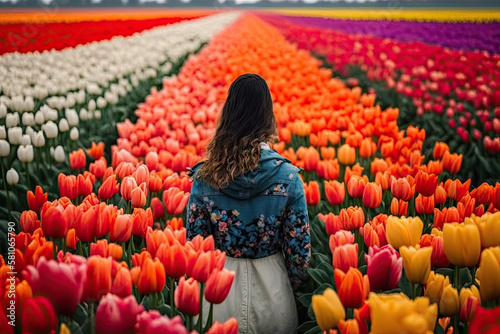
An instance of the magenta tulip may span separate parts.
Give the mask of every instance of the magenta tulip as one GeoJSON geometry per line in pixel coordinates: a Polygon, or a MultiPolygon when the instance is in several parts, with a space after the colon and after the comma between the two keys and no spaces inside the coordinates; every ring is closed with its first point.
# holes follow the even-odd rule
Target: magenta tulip
{"type": "Polygon", "coordinates": [[[156,310],[152,310],[148,312],[144,312],[137,317],[137,324],[136,328],[138,333],[143,334],[167,333],[176,334],[189,334],[180,317],[181,316],[176,316],[171,319],[165,316],[163,316],[156,310]]]}
{"type": "Polygon", "coordinates": [[[134,334],[135,332],[136,316],[144,312],[144,308],[142,305],[138,305],[136,299],[132,296],[121,298],[112,294],[108,294],[102,298],[97,308],[95,319],[96,331],[97,334],[134,334]]]}
{"type": "Polygon", "coordinates": [[[367,255],[364,256],[367,264],[367,275],[369,279],[371,291],[384,291],[394,289],[397,287],[402,274],[402,259],[397,251],[390,245],[386,245],[380,248],[377,246],[370,247],[367,255]]]}

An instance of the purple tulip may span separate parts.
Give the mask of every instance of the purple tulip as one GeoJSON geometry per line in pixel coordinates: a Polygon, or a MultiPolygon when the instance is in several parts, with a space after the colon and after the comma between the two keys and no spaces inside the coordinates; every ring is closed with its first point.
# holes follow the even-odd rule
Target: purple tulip
{"type": "Polygon", "coordinates": [[[402,274],[402,259],[397,251],[390,245],[386,245],[380,248],[377,246],[370,247],[367,255],[364,256],[367,264],[367,273],[370,283],[370,289],[373,291],[383,291],[395,289],[397,286],[402,274]]]}

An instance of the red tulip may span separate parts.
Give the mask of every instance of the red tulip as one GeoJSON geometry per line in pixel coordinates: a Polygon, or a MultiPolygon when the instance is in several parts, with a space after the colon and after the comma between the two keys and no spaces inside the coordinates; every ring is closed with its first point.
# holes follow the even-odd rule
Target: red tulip
{"type": "Polygon", "coordinates": [[[132,280],[130,272],[127,267],[120,267],[113,281],[111,291],[109,291],[113,294],[123,298],[131,295],[132,291],[132,280]]]}
{"type": "Polygon", "coordinates": [[[332,264],[333,268],[341,269],[343,272],[347,272],[351,268],[357,268],[358,264],[358,244],[346,244],[334,248],[332,255],[332,264]]]}
{"type": "Polygon", "coordinates": [[[478,305],[476,315],[469,324],[469,333],[475,333],[494,334],[500,332],[500,306],[492,309],[484,308],[478,305]]]}
{"type": "Polygon", "coordinates": [[[100,203],[99,208],[99,213],[95,233],[97,238],[101,238],[108,234],[112,224],[114,225],[118,214],[117,207],[111,205],[107,205],[104,203],[100,203]]]}
{"type": "Polygon", "coordinates": [[[436,175],[432,174],[428,174],[420,169],[417,174],[415,178],[415,191],[426,197],[432,196],[435,192],[436,188],[438,184],[438,178],[436,175]]]}
{"type": "Polygon", "coordinates": [[[335,284],[340,299],[345,308],[357,308],[363,305],[364,300],[366,299],[370,290],[368,275],[363,276],[357,268],[350,267],[346,274],[340,269],[335,269],[334,274],[335,284]]]}
{"type": "Polygon", "coordinates": [[[449,148],[447,144],[443,142],[436,142],[434,148],[433,153],[434,159],[440,159],[444,157],[445,152],[449,152],[449,148]]]}
{"type": "Polygon", "coordinates": [[[60,196],[63,197],[67,197],[71,200],[75,200],[78,195],[78,187],[77,178],[73,175],[71,175],[67,176],[61,173],[58,177],[58,184],[60,192],[60,196]]]}
{"type": "Polygon", "coordinates": [[[174,215],[178,215],[182,213],[189,199],[189,193],[186,193],[178,188],[173,187],[163,192],[163,200],[165,204],[168,213],[174,215]]]}
{"type": "Polygon", "coordinates": [[[27,300],[22,311],[21,322],[22,333],[39,334],[43,334],[55,332],[57,328],[57,320],[56,313],[51,303],[48,299],[41,297],[35,297],[35,298],[27,300]]]}
{"type": "Polygon", "coordinates": [[[97,334],[135,334],[136,317],[144,311],[143,305],[138,305],[136,299],[132,296],[121,298],[112,294],[106,294],[101,300],[97,308],[95,319],[95,330],[97,334]]]}
{"type": "Polygon", "coordinates": [[[325,223],[325,228],[328,235],[332,235],[336,233],[336,232],[344,229],[344,225],[342,223],[339,218],[340,217],[333,214],[334,213],[330,213],[326,216],[325,223]]]}
{"type": "Polygon", "coordinates": [[[210,275],[208,279],[206,284],[205,297],[207,301],[211,303],[218,304],[222,303],[226,298],[229,292],[233,282],[236,273],[234,271],[230,271],[226,269],[221,270],[215,269],[210,275]]]}
{"type": "Polygon", "coordinates": [[[132,234],[144,237],[147,229],[147,227],[153,227],[153,213],[150,207],[145,210],[141,208],[135,208],[132,215],[133,223],[132,234]]]}
{"type": "Polygon", "coordinates": [[[99,179],[103,177],[105,173],[107,168],[106,161],[103,157],[102,159],[97,160],[89,165],[89,172],[96,176],[95,177],[99,179]]]}
{"type": "Polygon", "coordinates": [[[318,205],[321,199],[320,195],[319,186],[317,182],[316,181],[312,181],[305,185],[305,193],[307,205],[309,205],[313,206],[318,205]]]}
{"type": "Polygon", "coordinates": [[[185,275],[187,266],[187,254],[185,248],[177,244],[170,246],[166,243],[162,243],[156,251],[156,255],[163,264],[166,276],[172,278],[177,279],[185,275]]]}
{"type": "Polygon", "coordinates": [[[164,217],[165,216],[164,207],[162,203],[159,198],[155,197],[154,196],[151,200],[151,204],[150,204],[153,214],[154,219],[160,219],[164,217]]]}
{"type": "Polygon", "coordinates": [[[341,204],[344,200],[345,196],[345,191],[344,182],[340,183],[337,181],[324,181],[324,184],[325,192],[328,202],[333,205],[337,205],[341,204]]]}
{"type": "Polygon", "coordinates": [[[399,201],[396,197],[394,197],[391,202],[391,214],[397,216],[407,216],[408,202],[405,201],[400,199],[399,201]]]}
{"type": "Polygon", "coordinates": [[[95,230],[96,230],[97,222],[99,211],[99,206],[96,205],[89,208],[78,217],[74,224],[76,235],[80,240],[84,242],[88,242],[93,241],[96,235],[95,230]]]}
{"type": "Polygon", "coordinates": [[[119,186],[117,183],[116,176],[117,175],[113,174],[108,177],[105,180],[99,189],[98,194],[99,198],[102,200],[107,200],[109,199],[119,192],[119,186]]]}
{"type": "Polygon", "coordinates": [[[475,199],[478,204],[481,204],[488,203],[490,199],[491,192],[491,188],[492,188],[487,182],[481,184],[481,185],[470,192],[470,196],[475,199]]]}
{"type": "Polygon", "coordinates": [[[41,221],[41,227],[43,231],[44,236],[54,238],[64,238],[66,235],[69,228],[69,224],[66,217],[64,213],[64,207],[57,200],[53,202],[46,202],[43,206],[40,213],[41,221]]]}
{"type": "Polygon", "coordinates": [[[146,183],[141,183],[139,187],[134,188],[131,192],[131,203],[134,208],[142,208],[146,204],[147,188],[146,183]]]}
{"type": "Polygon", "coordinates": [[[416,197],[415,202],[415,208],[417,213],[420,214],[432,214],[435,206],[434,196],[426,197],[421,194],[420,194],[416,197]]]}
{"type": "Polygon", "coordinates": [[[7,318],[7,316],[5,312],[3,307],[0,307],[0,328],[2,328],[4,334],[14,334],[14,327],[9,324],[10,320],[11,322],[10,318],[7,318]]]}
{"type": "Polygon", "coordinates": [[[27,266],[23,274],[23,276],[28,282],[31,287],[34,296],[40,296],[49,299],[58,314],[71,315],[75,312],[77,306],[80,302],[83,290],[83,284],[85,277],[85,266],[79,266],[72,264],[59,263],[53,260],[48,261],[43,257],[41,257],[35,267],[31,265],[27,266]]]}
{"type": "Polygon", "coordinates": [[[79,239],[76,237],[76,233],[74,228],[70,228],[72,229],[69,229],[66,238],[66,247],[72,249],[76,249],[76,246],[79,239]]]}
{"type": "Polygon", "coordinates": [[[459,155],[455,153],[451,154],[447,151],[446,151],[443,156],[442,163],[443,161],[443,168],[452,174],[457,174],[460,169],[462,164],[463,156],[462,154],[459,155]]]}
{"type": "Polygon", "coordinates": [[[462,305],[460,309],[460,320],[463,322],[468,322],[472,321],[475,317],[477,312],[477,310],[480,305],[479,299],[476,297],[468,297],[462,305]]]}
{"type": "Polygon", "coordinates": [[[47,203],[47,198],[48,194],[46,192],[44,195],[42,187],[38,186],[36,186],[35,195],[31,190],[27,192],[27,197],[28,207],[32,210],[38,213],[44,204],[46,201],[47,203]]]}
{"type": "Polygon", "coordinates": [[[175,291],[174,296],[175,304],[180,311],[184,313],[189,315],[194,316],[198,315],[199,311],[200,297],[200,290],[198,282],[194,278],[190,278],[186,280],[182,276],[179,281],[177,289],[175,291]]]}
{"type": "Polygon", "coordinates": [[[393,176],[391,176],[391,191],[395,198],[400,199],[404,201],[408,201],[409,200],[413,197],[414,193],[414,191],[411,186],[407,179],[408,178],[401,178],[397,179],[393,176]]]}
{"type": "Polygon", "coordinates": [[[471,182],[471,179],[469,179],[465,182],[462,185],[462,183],[459,179],[455,179],[455,180],[446,183],[445,186],[445,190],[447,191],[448,197],[453,199],[458,202],[459,201],[468,193],[471,182]]]}
{"type": "Polygon", "coordinates": [[[360,198],[364,195],[363,194],[367,181],[363,178],[361,177],[356,175],[352,175],[349,180],[347,184],[347,187],[349,195],[354,198],[360,198]]]}
{"type": "Polygon", "coordinates": [[[84,152],[81,148],[77,150],[70,153],[69,156],[70,167],[75,170],[81,169],[85,169],[86,165],[86,157],[84,152]]]}
{"type": "Polygon", "coordinates": [[[432,267],[445,268],[449,266],[449,262],[444,251],[443,237],[430,234],[423,234],[419,243],[420,247],[427,247],[432,246],[431,265],[432,267]]]}
{"type": "Polygon", "coordinates": [[[93,182],[90,176],[88,174],[86,177],[81,174],[80,173],[77,177],[77,183],[78,195],[84,197],[85,197],[91,194],[93,189],[93,182]]]}
{"type": "Polygon", "coordinates": [[[188,261],[187,266],[186,273],[188,277],[192,277],[198,281],[202,283],[206,283],[209,277],[212,272],[215,265],[215,257],[213,251],[207,252],[202,252],[204,251],[197,252],[190,250],[188,254],[188,261]]]}
{"type": "Polygon", "coordinates": [[[38,219],[37,213],[35,211],[27,210],[28,211],[23,211],[20,218],[20,225],[22,230],[26,233],[33,234],[33,233],[36,229],[40,227],[40,222],[38,219]]]}
{"type": "Polygon", "coordinates": [[[367,274],[370,284],[371,291],[383,291],[395,289],[397,287],[402,274],[402,259],[397,251],[390,245],[386,245],[380,248],[376,246],[370,247],[367,255],[364,256],[367,264],[367,274]]]}
{"type": "Polygon", "coordinates": [[[91,148],[87,149],[88,154],[93,158],[96,160],[100,159],[103,156],[104,152],[104,143],[102,142],[98,142],[100,143],[96,144],[93,142],[92,141],[91,148]]]}
{"type": "Polygon", "coordinates": [[[125,242],[129,240],[132,234],[133,220],[132,216],[128,214],[117,215],[116,219],[110,222],[110,228],[109,237],[110,241],[119,242],[125,242]]]}

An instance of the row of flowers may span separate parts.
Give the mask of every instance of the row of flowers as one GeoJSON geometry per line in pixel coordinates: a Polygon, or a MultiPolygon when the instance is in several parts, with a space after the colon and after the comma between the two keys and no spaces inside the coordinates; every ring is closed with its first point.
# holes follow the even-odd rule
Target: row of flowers
{"type": "MultiPolygon", "coordinates": [[[[150,91],[150,88],[161,84],[163,77],[177,73],[180,66],[189,55],[195,52],[217,32],[234,19],[234,14],[215,16],[155,29],[126,38],[121,38],[66,50],[40,54],[40,58],[51,56],[68,57],[67,53],[80,53],[79,59],[87,52],[98,49],[101,59],[96,55],[91,56],[87,67],[80,64],[78,68],[83,72],[94,68],[99,61],[104,66],[110,66],[110,59],[104,55],[112,48],[118,48],[113,51],[118,60],[122,58],[118,44],[125,43],[127,53],[141,53],[143,49],[154,44],[155,56],[159,62],[151,62],[144,64],[132,60],[127,65],[129,73],[125,72],[121,74],[113,72],[113,68],[124,68],[111,66],[108,75],[100,85],[90,84],[84,89],[69,93],[65,96],[56,95],[38,101],[28,97],[24,101],[31,101],[29,105],[43,103],[36,112],[30,112],[22,102],[23,98],[18,96],[11,98],[4,95],[0,96],[0,154],[2,169],[2,187],[15,184],[20,180],[16,173],[22,173],[21,182],[26,188],[17,186],[22,191],[33,190],[32,184],[41,184],[51,195],[57,193],[57,184],[55,180],[58,172],[69,172],[67,153],[75,148],[90,144],[93,139],[111,144],[116,141],[115,123],[131,116],[138,103],[142,101],[150,91]],[[13,169],[7,176],[6,169],[13,169]]],[[[20,210],[26,208],[25,203],[16,199],[15,192],[4,200],[9,203],[0,216],[7,218],[8,210],[14,208],[20,210]]],[[[32,54],[14,56],[21,62],[28,62],[32,54]]],[[[36,68],[31,68],[31,72],[24,67],[23,71],[32,75],[36,68]]],[[[61,70],[48,67],[55,73],[61,70]]],[[[5,60],[7,54],[0,59],[5,60]]]]}
{"type": "MultiPolygon", "coordinates": [[[[329,29],[331,25],[328,20],[311,18],[293,18],[289,21],[282,17],[264,16],[267,21],[275,25],[291,41],[296,43],[301,47],[324,57],[333,68],[346,78],[354,74],[359,77],[359,67],[367,80],[366,86],[370,87],[371,82],[384,82],[384,88],[377,93],[386,95],[385,105],[398,106],[398,101],[390,91],[409,98],[409,102],[401,106],[407,115],[401,123],[425,126],[426,130],[435,134],[433,141],[449,137],[454,150],[465,154],[469,163],[464,170],[462,177],[474,177],[474,182],[481,175],[495,179],[499,171],[490,165],[500,151],[500,93],[497,62],[500,56],[479,52],[470,52],[456,51],[417,42],[404,42],[361,35],[351,35],[340,31],[329,29]],[[476,165],[482,169],[480,174],[474,171],[476,165]],[[467,143],[475,143],[479,148],[472,147],[467,143]],[[485,153],[491,154],[493,157],[484,158],[485,153]]],[[[359,81],[355,77],[347,80],[350,85],[357,85],[359,81]]]]}
{"type": "Polygon", "coordinates": [[[471,319],[493,319],[489,313],[499,312],[481,308],[498,304],[498,233],[492,233],[498,228],[499,184],[470,189],[470,181],[453,180],[450,176],[459,172],[464,157],[451,152],[445,143],[436,145],[432,160],[424,164],[421,150],[425,142],[425,131],[412,127],[400,132],[397,123],[398,111],[374,106],[375,95],[361,93],[360,87],[348,88],[308,53],[288,42],[278,30],[254,16],[246,15],[214,37],[208,46],[187,60],[178,76],[164,81],[164,89],[151,93],[137,111],[138,122],[127,121],[118,125],[119,138],[109,161],[102,156],[102,145],[72,152],[69,159],[73,173],[58,176],[59,199],[50,202],[41,187],[26,195],[30,209],[19,216],[21,231],[16,237],[15,268],[8,268],[9,258],[0,268],[3,292],[10,288],[7,273],[16,269],[16,305],[23,303],[21,322],[25,331],[35,331],[32,326],[41,326],[39,332],[46,333],[55,328],[110,333],[155,333],[156,327],[178,333],[190,331],[231,333],[238,331],[235,319],[213,324],[203,305],[222,302],[228,292],[235,274],[223,269],[225,253],[218,251],[213,238],[187,240],[181,217],[187,202],[191,185],[184,172],[202,157],[230,83],[241,74],[250,72],[262,75],[270,86],[281,141],[273,147],[306,171],[302,174],[310,214],[312,247],[311,279],[298,298],[311,318],[299,328],[302,332],[317,333],[339,327],[340,333],[367,333],[370,327],[376,333],[411,331],[429,332],[442,323],[446,330],[465,328],[471,319]],[[467,305],[461,322],[458,313],[457,298],[467,305]],[[399,295],[385,295],[379,292],[394,289],[399,295]],[[61,280],[69,288],[60,289],[61,280]]]}
{"type": "Polygon", "coordinates": [[[129,36],[158,26],[162,26],[175,23],[186,20],[198,18],[199,16],[186,17],[178,16],[180,17],[163,18],[144,20],[137,20],[95,21],[47,23],[32,24],[24,23],[6,24],[0,25],[0,35],[4,37],[0,45],[0,54],[15,52],[23,53],[36,51],[41,52],[48,50],[60,50],[66,48],[98,41],[108,40],[116,36],[129,36]]]}

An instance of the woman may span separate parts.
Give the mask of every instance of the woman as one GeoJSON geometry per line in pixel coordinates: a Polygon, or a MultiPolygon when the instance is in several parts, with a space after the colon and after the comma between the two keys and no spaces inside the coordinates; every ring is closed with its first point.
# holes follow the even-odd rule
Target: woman
{"type": "Polygon", "coordinates": [[[187,210],[187,226],[188,240],[197,235],[214,236],[216,248],[226,252],[226,268],[236,271],[236,275],[228,297],[223,303],[214,307],[214,319],[222,322],[233,316],[238,319],[240,333],[294,333],[297,325],[297,314],[293,290],[307,278],[307,269],[310,256],[310,242],[308,216],[303,184],[298,174],[300,170],[269,147],[268,142],[276,141],[277,133],[270,91],[264,79],[257,74],[244,74],[236,79],[229,88],[228,96],[219,119],[215,135],[208,145],[206,158],[192,168],[189,175],[194,179],[187,210]]]}

